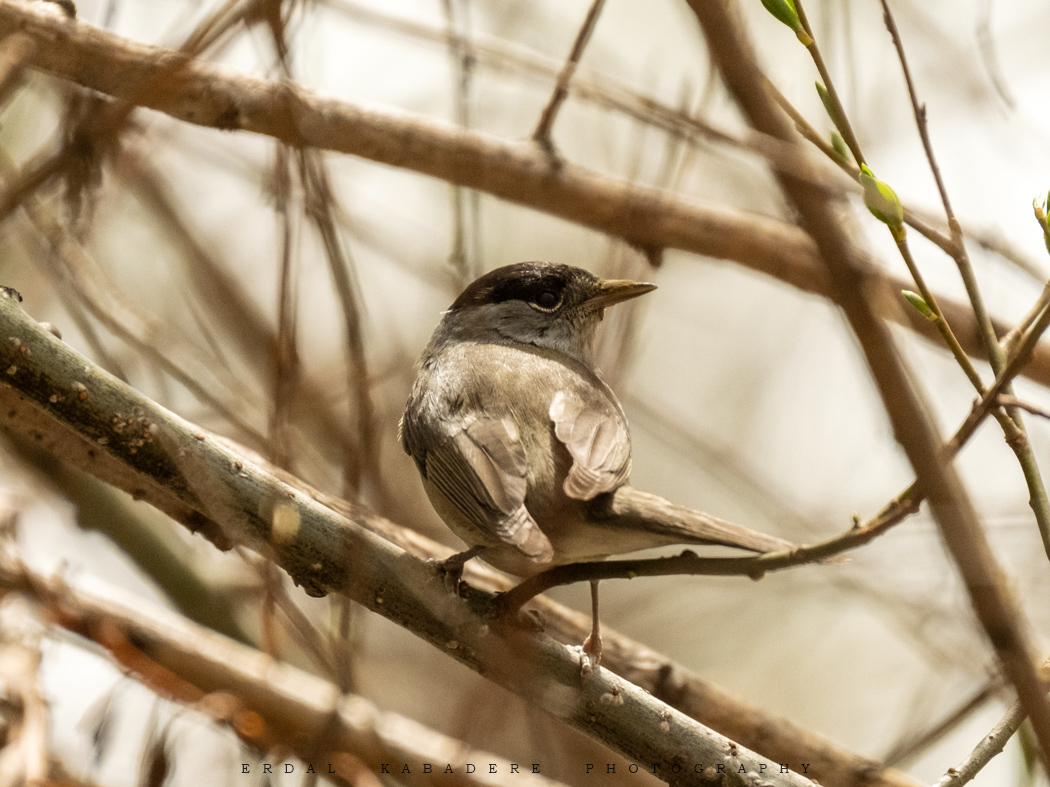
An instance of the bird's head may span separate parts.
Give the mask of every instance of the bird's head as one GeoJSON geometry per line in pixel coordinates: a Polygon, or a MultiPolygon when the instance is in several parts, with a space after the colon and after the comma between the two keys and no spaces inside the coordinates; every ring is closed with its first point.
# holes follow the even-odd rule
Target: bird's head
{"type": "Polygon", "coordinates": [[[478,278],[463,291],[445,314],[442,325],[446,339],[536,346],[552,349],[589,364],[594,335],[606,307],[652,291],[656,285],[628,280],[602,279],[582,269],[568,265],[544,262],[524,262],[500,267],[478,278]]]}

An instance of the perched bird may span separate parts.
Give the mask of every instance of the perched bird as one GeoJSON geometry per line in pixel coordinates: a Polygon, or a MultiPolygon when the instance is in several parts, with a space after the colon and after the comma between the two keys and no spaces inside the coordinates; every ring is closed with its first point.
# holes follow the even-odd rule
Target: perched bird
{"type": "MultiPolygon", "coordinates": [[[[593,359],[594,336],[607,307],[652,291],[656,285],[625,280],[604,280],[578,267],[542,262],[525,262],[497,268],[472,282],[445,312],[421,358],[420,367],[400,425],[402,447],[414,459],[430,502],[450,529],[472,548],[445,561],[446,570],[461,572],[464,561],[476,556],[500,570],[526,578],[554,565],[593,560],[668,544],[721,544],[759,552],[791,549],[791,543],[710,517],[626,486],[631,472],[631,444],[626,416],[617,398],[596,369],[593,359]]],[[[590,643],[600,653],[600,640],[590,643]]]]}

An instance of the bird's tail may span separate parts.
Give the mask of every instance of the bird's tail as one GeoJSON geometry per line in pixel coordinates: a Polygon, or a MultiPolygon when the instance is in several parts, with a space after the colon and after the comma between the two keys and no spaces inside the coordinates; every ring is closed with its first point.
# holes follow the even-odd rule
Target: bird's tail
{"type": "Polygon", "coordinates": [[[793,550],[798,547],[792,542],[747,528],[670,502],[660,497],[625,485],[592,501],[591,515],[607,521],[613,526],[643,530],[663,538],[667,544],[688,544],[721,545],[739,548],[761,553],[793,550]]]}

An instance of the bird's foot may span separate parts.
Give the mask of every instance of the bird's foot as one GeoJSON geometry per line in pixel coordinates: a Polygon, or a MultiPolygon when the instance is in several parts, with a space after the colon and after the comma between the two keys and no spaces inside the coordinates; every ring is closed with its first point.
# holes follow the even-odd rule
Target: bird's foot
{"type": "Polygon", "coordinates": [[[443,560],[432,559],[427,562],[437,570],[443,577],[444,583],[450,594],[459,595],[459,587],[466,562],[484,551],[482,546],[474,546],[469,549],[451,556],[443,560]]]}
{"type": "Polygon", "coordinates": [[[600,634],[596,636],[593,634],[586,638],[580,650],[580,657],[581,679],[586,680],[600,664],[602,653],[602,642],[600,634]]]}

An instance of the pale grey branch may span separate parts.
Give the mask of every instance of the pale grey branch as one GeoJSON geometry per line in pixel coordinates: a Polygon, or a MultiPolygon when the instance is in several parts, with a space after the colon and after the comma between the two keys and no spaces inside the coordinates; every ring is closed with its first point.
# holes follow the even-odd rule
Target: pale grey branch
{"type": "MultiPolygon", "coordinates": [[[[344,517],[140,394],[83,358],[26,315],[14,290],[0,289],[0,380],[23,406],[81,436],[81,455],[117,467],[132,489],[150,489],[193,516],[218,540],[244,544],[273,559],[311,595],[339,592],[403,627],[474,670],[641,765],[678,784],[702,784],[704,768],[739,761],[750,775],[760,775],[771,784],[798,787],[813,784],[795,772],[780,773],[778,765],[732,742],[603,668],[582,679],[578,653],[546,636],[490,616],[491,605],[486,594],[472,593],[465,599],[450,596],[436,570],[349,518],[344,517]]],[[[2,414],[9,425],[23,414],[13,407],[2,414]]]]}

